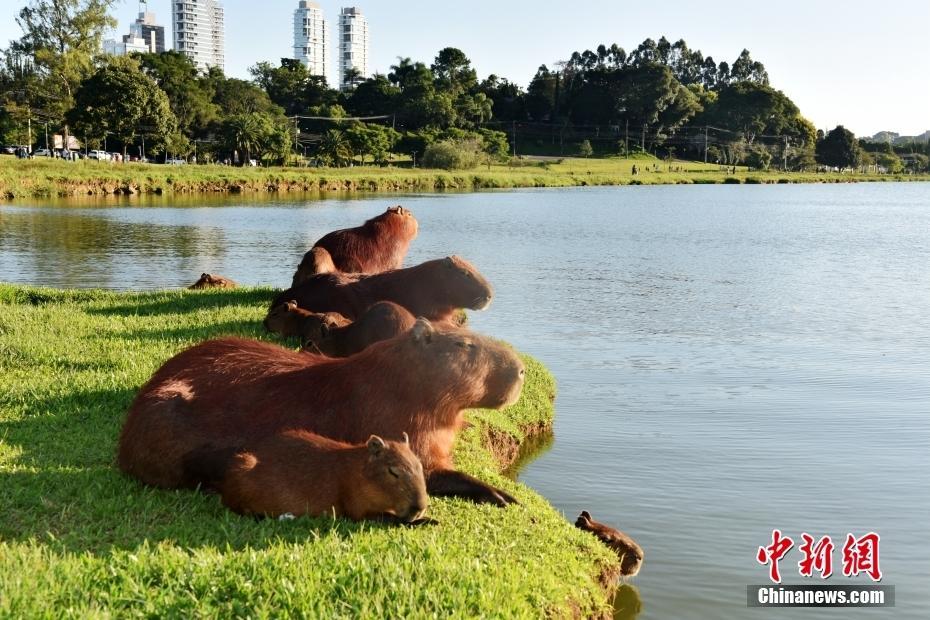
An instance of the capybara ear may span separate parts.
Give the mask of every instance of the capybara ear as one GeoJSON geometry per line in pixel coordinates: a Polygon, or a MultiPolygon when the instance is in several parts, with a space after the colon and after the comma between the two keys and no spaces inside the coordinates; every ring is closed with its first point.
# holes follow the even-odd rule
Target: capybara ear
{"type": "Polygon", "coordinates": [[[292,311],[297,309],[298,308],[298,304],[296,300],[290,300],[285,303],[287,311],[292,311]]]}
{"type": "Polygon", "coordinates": [[[580,513],[579,517],[587,520],[591,520],[591,516],[589,512],[585,510],[584,510],[580,513]]]}
{"type": "Polygon", "coordinates": [[[409,437],[407,433],[408,432],[403,432],[402,435],[404,441],[404,445],[405,444],[409,445],[409,437]]]}
{"type": "Polygon", "coordinates": [[[200,277],[202,278],[200,279],[209,279],[209,277],[210,277],[208,273],[202,273],[200,277]]]}
{"type": "Polygon", "coordinates": [[[427,344],[431,342],[434,331],[430,322],[425,318],[419,316],[411,330],[415,342],[427,344]]]}
{"type": "Polygon", "coordinates": [[[386,445],[383,439],[376,435],[371,435],[367,442],[367,446],[371,454],[376,456],[380,454],[385,449],[386,445]]]}
{"type": "Polygon", "coordinates": [[[453,256],[449,256],[444,259],[444,263],[446,267],[454,267],[455,265],[454,257],[453,256]]]}

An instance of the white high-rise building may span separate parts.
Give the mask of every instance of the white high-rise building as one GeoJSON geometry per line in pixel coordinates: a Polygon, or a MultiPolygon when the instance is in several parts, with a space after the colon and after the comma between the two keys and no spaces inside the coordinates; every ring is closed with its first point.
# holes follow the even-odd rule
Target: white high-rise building
{"type": "Polygon", "coordinates": [[[369,44],[368,24],[360,9],[356,7],[341,8],[339,19],[339,56],[338,60],[339,72],[339,88],[344,89],[349,88],[359,83],[368,77],[369,44]],[[353,80],[347,80],[347,73],[348,69],[355,69],[359,75],[353,80]]]}
{"type": "Polygon", "coordinates": [[[172,0],[172,13],[174,49],[190,57],[200,69],[205,70],[210,67],[224,68],[224,49],[225,45],[224,24],[224,11],[220,0],[172,0]]]}
{"type": "Polygon", "coordinates": [[[294,34],[293,57],[303,62],[311,74],[326,77],[327,73],[327,30],[321,7],[318,3],[310,0],[299,0],[298,7],[294,12],[294,34]]]}
{"type": "Polygon", "coordinates": [[[114,39],[108,39],[103,42],[103,50],[105,54],[116,55],[127,55],[135,52],[144,53],[160,53],[165,52],[164,27],[157,24],[154,13],[148,11],[145,0],[140,0],[140,11],[135,22],[130,25],[129,34],[124,36],[118,41],[114,39]],[[147,10],[142,10],[144,6],[147,10]]]}

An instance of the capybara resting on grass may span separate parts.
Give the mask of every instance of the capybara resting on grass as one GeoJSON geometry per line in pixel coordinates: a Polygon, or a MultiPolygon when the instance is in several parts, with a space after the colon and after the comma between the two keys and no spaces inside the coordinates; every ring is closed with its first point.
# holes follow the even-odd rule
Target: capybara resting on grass
{"type": "Polygon", "coordinates": [[[401,268],[411,241],[417,236],[418,222],[410,211],[400,206],[389,207],[383,214],[366,221],[362,226],[330,232],[315,243],[314,247],[325,248],[329,253],[336,268],[345,273],[376,273],[401,268]]]}
{"type": "Polygon", "coordinates": [[[316,246],[306,252],[293,277],[292,282],[292,287],[297,285],[312,276],[325,273],[331,273],[339,271],[336,267],[330,254],[325,248],[316,246]]]}
{"type": "Polygon", "coordinates": [[[594,534],[598,539],[611,549],[621,558],[621,576],[635,576],[640,570],[644,557],[642,548],[628,535],[616,529],[593,520],[587,511],[582,511],[575,523],[576,527],[594,534]]]}
{"type": "Polygon", "coordinates": [[[188,289],[196,290],[196,289],[219,288],[224,288],[229,289],[236,288],[237,284],[233,281],[222,276],[203,273],[199,279],[195,283],[188,287],[188,289]]]}
{"type": "Polygon", "coordinates": [[[314,276],[296,287],[287,290],[277,296],[272,307],[293,299],[299,307],[316,312],[337,312],[352,320],[357,320],[369,306],[378,301],[391,301],[404,307],[415,316],[435,321],[450,322],[459,308],[481,310],[489,306],[493,293],[491,286],[475,267],[456,256],[424,262],[417,266],[360,277],[356,274],[325,274],[314,276]]]}
{"type": "Polygon", "coordinates": [[[352,321],[337,313],[318,313],[299,308],[296,301],[290,300],[271,309],[262,323],[268,331],[277,333],[287,337],[292,336],[299,336],[303,344],[308,341],[315,342],[322,339],[324,335],[333,329],[351,325],[352,321]]]}
{"type": "Polygon", "coordinates": [[[422,318],[407,333],[376,343],[349,358],[331,358],[291,350],[265,342],[233,338],[208,341],[189,348],[167,361],[137,394],[120,435],[118,462],[121,470],[151,485],[169,488],[209,485],[212,481],[189,465],[203,460],[202,454],[240,449],[264,437],[292,429],[306,430],[339,441],[358,444],[373,434],[389,437],[408,431],[411,447],[427,472],[427,488],[432,495],[453,495],[503,505],[514,500],[506,493],[453,469],[451,453],[455,435],[463,423],[463,408],[502,408],[517,401],[523,384],[524,367],[518,356],[510,349],[487,338],[450,328],[436,328],[422,318]]]}
{"type": "Polygon", "coordinates": [[[385,441],[373,434],[366,443],[356,445],[335,441],[306,431],[293,430],[263,438],[236,454],[227,468],[219,485],[223,503],[237,513],[276,517],[281,515],[342,516],[356,520],[392,517],[409,523],[418,519],[427,508],[428,500],[423,470],[419,461],[408,446],[406,433],[404,442],[385,441]]]}
{"type": "Polygon", "coordinates": [[[354,323],[338,313],[315,313],[298,307],[296,301],[291,300],[272,309],[263,323],[268,330],[287,336],[300,336],[304,347],[309,351],[332,357],[346,357],[362,350],[374,343],[391,338],[410,329],[415,322],[415,317],[403,307],[391,302],[379,302],[370,306],[354,323]]]}

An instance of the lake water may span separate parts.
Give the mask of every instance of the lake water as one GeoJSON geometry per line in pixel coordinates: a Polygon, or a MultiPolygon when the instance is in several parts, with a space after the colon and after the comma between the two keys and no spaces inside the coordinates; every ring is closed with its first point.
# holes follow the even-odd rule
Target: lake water
{"type": "MultiPolygon", "coordinates": [[[[546,362],[559,384],[554,442],[520,470],[520,479],[546,496],[572,520],[581,508],[635,536],[647,553],[642,573],[633,580],[643,605],[639,618],[929,618],[930,605],[930,184],[862,184],[820,186],[689,186],[592,188],[314,200],[298,198],[165,199],[0,206],[0,280],[54,286],[133,288],[174,287],[192,283],[202,271],[220,273],[246,284],[287,285],[302,252],[328,230],[357,224],[399,202],[412,209],[422,226],[406,264],[455,253],[472,260],[495,285],[496,297],[488,311],[471,314],[472,328],[507,340],[546,362]],[[772,528],[779,528],[799,544],[801,532],[833,536],[835,574],[827,584],[868,584],[868,578],[842,577],[842,548],[846,533],[879,532],[883,583],[896,586],[896,609],[747,609],[746,585],[767,583],[767,569],[755,561],[757,547],[770,543],[772,528]]],[[[799,583],[797,546],[781,564],[786,583],[799,583]]]]}

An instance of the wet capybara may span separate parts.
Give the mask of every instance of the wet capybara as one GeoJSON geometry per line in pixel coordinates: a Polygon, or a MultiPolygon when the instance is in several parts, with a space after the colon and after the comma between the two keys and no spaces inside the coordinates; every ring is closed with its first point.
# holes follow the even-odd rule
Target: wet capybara
{"type": "Polygon", "coordinates": [[[309,341],[316,342],[332,329],[351,325],[352,321],[337,313],[317,313],[299,308],[296,301],[290,300],[271,309],[262,323],[267,330],[287,337],[299,336],[303,344],[309,341]]]}
{"type": "Polygon", "coordinates": [[[575,523],[576,527],[594,534],[597,538],[615,552],[621,560],[621,576],[635,576],[640,570],[644,557],[642,548],[628,535],[614,528],[593,520],[588,511],[582,511],[575,523]]]}
{"type": "Polygon", "coordinates": [[[453,495],[501,505],[515,501],[508,494],[453,469],[451,452],[455,436],[463,423],[463,410],[472,407],[502,408],[518,400],[525,374],[523,363],[512,350],[485,337],[446,327],[437,328],[420,318],[410,330],[394,338],[376,343],[352,357],[334,358],[294,351],[265,342],[228,337],[195,345],[168,360],[139,391],[131,407],[119,438],[118,463],[122,470],[148,484],[165,488],[190,487],[213,482],[186,464],[199,462],[199,453],[239,449],[263,437],[294,429],[306,430],[341,442],[360,443],[373,434],[390,437],[408,431],[412,448],[427,473],[427,487],[431,495],[453,495]]]}
{"type": "Polygon", "coordinates": [[[201,277],[193,284],[186,288],[193,290],[212,288],[222,288],[229,289],[236,288],[237,284],[233,281],[220,275],[214,275],[207,273],[202,273],[201,277]]]}
{"type": "Polygon", "coordinates": [[[410,449],[406,433],[403,442],[386,441],[375,435],[358,445],[335,441],[303,430],[293,430],[262,438],[236,454],[226,470],[219,487],[223,503],[236,513],[275,517],[283,515],[342,516],[356,520],[382,518],[389,516],[408,522],[417,520],[427,508],[428,501],[423,469],[418,459],[410,449]]]}
{"type": "Polygon", "coordinates": [[[296,300],[299,307],[316,312],[337,312],[355,321],[370,305],[379,301],[391,301],[404,307],[415,316],[435,321],[449,322],[460,308],[479,310],[486,308],[490,303],[493,293],[491,286],[475,267],[457,255],[425,262],[416,266],[372,275],[324,274],[313,276],[301,284],[278,295],[272,305],[274,307],[289,300],[296,300]]]}
{"type": "MultiPolygon", "coordinates": [[[[331,320],[323,322],[316,333],[320,334],[317,338],[311,330],[304,343],[308,350],[318,352],[330,357],[346,357],[362,351],[373,343],[392,338],[412,328],[416,320],[409,311],[395,303],[383,301],[372,305],[356,321],[340,326],[331,320]]],[[[336,313],[325,313],[323,317],[335,316],[342,317],[336,313]]]]}
{"type": "Polygon", "coordinates": [[[314,247],[325,248],[329,253],[336,268],[345,273],[378,273],[401,268],[410,243],[418,234],[418,222],[410,211],[400,206],[389,207],[383,214],[366,221],[362,226],[330,232],[314,243],[314,247]]]}
{"type": "Polygon", "coordinates": [[[311,276],[326,273],[332,273],[338,271],[329,252],[323,247],[315,246],[305,254],[292,279],[292,287],[296,286],[307,279],[311,276]]]}

